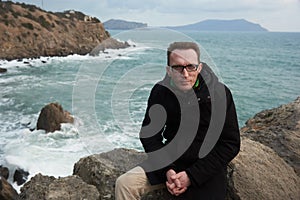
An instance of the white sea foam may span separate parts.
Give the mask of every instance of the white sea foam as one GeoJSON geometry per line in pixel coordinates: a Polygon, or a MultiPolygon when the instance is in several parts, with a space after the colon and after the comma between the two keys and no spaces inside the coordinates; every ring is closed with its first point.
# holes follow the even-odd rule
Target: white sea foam
{"type": "Polygon", "coordinates": [[[39,67],[44,65],[58,63],[62,63],[78,61],[82,61],[101,60],[101,61],[105,60],[124,59],[122,60],[131,59],[133,58],[127,55],[129,55],[134,52],[138,52],[140,53],[149,47],[144,46],[141,44],[136,43],[131,40],[126,41],[130,44],[130,47],[122,49],[107,49],[103,52],[100,52],[98,56],[91,56],[88,54],[84,55],[72,54],[74,55],[62,56],[43,57],[37,58],[27,58],[15,60],[8,61],[6,60],[0,60],[0,66],[3,68],[9,69],[9,73],[16,72],[20,68],[24,69],[34,67],[39,67]]]}

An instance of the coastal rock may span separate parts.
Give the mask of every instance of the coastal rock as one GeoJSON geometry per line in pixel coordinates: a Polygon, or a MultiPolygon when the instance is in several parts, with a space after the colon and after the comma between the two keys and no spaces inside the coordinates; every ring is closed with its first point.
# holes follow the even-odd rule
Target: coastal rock
{"type": "Polygon", "coordinates": [[[45,176],[38,174],[35,176],[21,188],[21,192],[19,196],[21,199],[28,200],[34,199],[53,200],[80,200],[84,199],[89,200],[95,200],[99,199],[99,193],[95,186],[86,184],[88,183],[83,182],[81,178],[77,176],[70,176],[57,179],[53,177],[45,176]]]}
{"type": "Polygon", "coordinates": [[[299,199],[300,195],[300,191],[299,187],[300,183],[300,179],[291,167],[270,148],[258,142],[246,138],[242,140],[241,149],[237,157],[232,162],[230,165],[231,172],[230,170],[228,174],[229,180],[229,199],[246,199],[244,200],[253,199],[299,199]]]}
{"type": "MultiPolygon", "coordinates": [[[[283,197],[288,197],[288,199],[296,199],[299,194],[299,190],[297,186],[300,185],[299,178],[295,173],[292,168],[271,149],[264,145],[246,138],[242,142],[241,152],[230,164],[228,168],[227,200],[254,199],[286,199],[283,197]]],[[[89,156],[81,159],[75,164],[73,173],[81,177],[84,181],[97,187],[102,199],[114,199],[114,186],[116,178],[141,162],[146,158],[146,154],[134,150],[124,149],[116,149],[109,152],[89,156]]],[[[160,190],[146,195],[143,199],[157,199],[161,200],[166,199],[173,199],[166,190],[160,190]]]]}
{"type": "Polygon", "coordinates": [[[14,188],[8,183],[6,179],[0,176],[0,199],[3,200],[14,200],[18,199],[18,194],[14,188]]]}
{"type": "Polygon", "coordinates": [[[74,122],[74,118],[71,116],[69,112],[63,110],[62,106],[60,104],[56,103],[51,103],[42,108],[42,109],[37,122],[37,128],[38,130],[41,129],[45,130],[47,132],[53,132],[61,129],[61,123],[72,123],[74,122]]]}
{"type": "Polygon", "coordinates": [[[7,71],[7,69],[5,68],[1,68],[0,66],[0,73],[6,73],[7,71]]]}
{"type": "Polygon", "coordinates": [[[33,177],[26,183],[24,185],[21,189],[21,193],[19,195],[21,199],[44,199],[47,190],[51,182],[52,183],[55,179],[55,177],[51,176],[43,176],[42,174],[38,174],[33,177]]]}
{"type": "Polygon", "coordinates": [[[2,167],[4,166],[0,165],[0,177],[2,177],[6,179],[7,180],[9,176],[9,169],[6,167],[2,167]]]}
{"type": "Polygon", "coordinates": [[[273,109],[265,110],[257,114],[246,122],[246,126],[241,129],[242,135],[246,137],[259,142],[271,148],[282,158],[290,165],[292,166],[298,176],[300,176],[300,96],[294,101],[292,102],[273,109]]]}
{"type": "Polygon", "coordinates": [[[110,37],[109,33],[105,29],[103,25],[98,19],[73,10],[62,12],[47,12],[33,5],[29,5],[22,3],[15,3],[11,1],[0,1],[0,36],[1,34],[0,42],[1,46],[0,55],[0,59],[4,59],[8,60],[24,58],[34,58],[44,56],[64,56],[72,54],[77,54],[84,55],[89,53],[90,51],[104,40],[110,37]]]}
{"type": "MultiPolygon", "coordinates": [[[[89,184],[95,185],[100,193],[101,199],[114,200],[114,188],[117,177],[134,167],[141,162],[146,159],[146,153],[138,152],[134,150],[121,148],[122,149],[115,149],[109,152],[102,153],[89,156],[82,158],[74,165],[73,174],[80,176],[83,180],[89,184]]],[[[170,196],[166,190],[160,190],[147,195],[142,200],[159,200],[172,199],[171,194],[170,196]]]]}
{"type": "Polygon", "coordinates": [[[130,46],[125,40],[125,42],[121,42],[113,38],[109,38],[105,40],[91,51],[90,54],[90,55],[95,56],[99,55],[100,52],[104,52],[105,49],[121,49],[126,48],[130,46]]]}
{"type": "Polygon", "coordinates": [[[19,169],[16,169],[14,174],[13,177],[13,182],[16,182],[18,186],[19,186],[26,182],[28,178],[29,174],[30,173],[22,169],[17,168],[19,169]]]}

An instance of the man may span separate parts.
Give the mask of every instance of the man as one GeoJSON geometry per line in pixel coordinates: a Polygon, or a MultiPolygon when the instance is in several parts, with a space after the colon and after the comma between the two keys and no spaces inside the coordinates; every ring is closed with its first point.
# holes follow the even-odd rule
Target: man
{"type": "Polygon", "coordinates": [[[145,116],[140,134],[140,139],[149,158],[143,163],[124,174],[116,180],[116,200],[129,200],[140,199],[146,192],[165,187],[177,199],[225,199],[226,191],[226,168],[228,163],[238,154],[240,146],[240,137],[235,107],[230,90],[218,80],[216,76],[206,64],[200,62],[200,50],[196,43],[188,42],[174,42],[168,47],[166,74],[165,78],[154,86],[149,97],[145,116]]]}

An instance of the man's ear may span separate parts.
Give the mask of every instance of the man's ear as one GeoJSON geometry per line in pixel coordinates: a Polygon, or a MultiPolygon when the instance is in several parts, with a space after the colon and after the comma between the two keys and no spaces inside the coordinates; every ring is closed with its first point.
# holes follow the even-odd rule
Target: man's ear
{"type": "Polygon", "coordinates": [[[200,73],[202,69],[203,65],[202,67],[202,63],[200,63],[197,70],[198,70],[198,73],[200,73]]]}
{"type": "Polygon", "coordinates": [[[166,66],[166,71],[169,77],[171,77],[171,70],[169,66],[166,66]]]}

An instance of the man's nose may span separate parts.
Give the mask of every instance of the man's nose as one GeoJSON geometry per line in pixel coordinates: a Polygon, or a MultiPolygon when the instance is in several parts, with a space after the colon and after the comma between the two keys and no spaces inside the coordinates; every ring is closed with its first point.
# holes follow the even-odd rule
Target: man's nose
{"type": "Polygon", "coordinates": [[[185,67],[182,72],[182,74],[184,77],[188,77],[188,75],[189,75],[187,70],[186,69],[185,67]]]}

